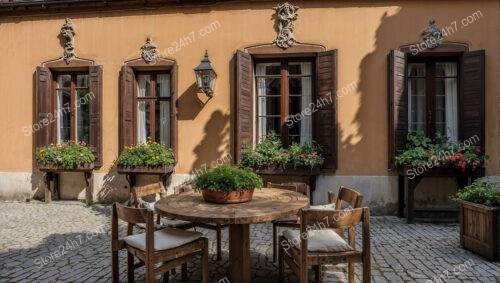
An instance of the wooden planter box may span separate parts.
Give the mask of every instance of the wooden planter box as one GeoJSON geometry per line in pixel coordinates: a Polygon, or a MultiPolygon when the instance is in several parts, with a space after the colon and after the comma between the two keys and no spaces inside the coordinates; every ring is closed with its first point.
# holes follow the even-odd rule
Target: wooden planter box
{"type": "Polygon", "coordinates": [[[85,172],[92,171],[94,168],[94,163],[87,163],[79,165],[73,168],[65,168],[60,165],[54,164],[47,164],[37,163],[37,166],[40,171],[45,172],[85,172]]]}
{"type": "Polygon", "coordinates": [[[288,175],[301,176],[305,176],[320,175],[320,167],[318,166],[311,167],[307,166],[295,166],[292,164],[288,164],[283,167],[281,166],[270,166],[254,168],[253,169],[254,172],[261,175],[288,175]]]}
{"type": "Polygon", "coordinates": [[[151,166],[122,166],[118,165],[117,168],[117,172],[121,174],[167,174],[172,173],[174,169],[174,165],[158,166],[153,167],[151,166]]]}
{"type": "Polygon", "coordinates": [[[472,203],[467,201],[460,201],[460,243],[463,248],[474,252],[490,260],[500,260],[500,207],[489,207],[484,205],[472,203]]]}

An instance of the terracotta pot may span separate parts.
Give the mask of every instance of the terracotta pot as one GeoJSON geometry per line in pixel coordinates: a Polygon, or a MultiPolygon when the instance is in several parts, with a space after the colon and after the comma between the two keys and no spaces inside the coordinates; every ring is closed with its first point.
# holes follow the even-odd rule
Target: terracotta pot
{"type": "Polygon", "coordinates": [[[253,195],[254,189],[251,189],[243,191],[216,191],[202,190],[202,195],[205,201],[210,202],[224,204],[230,204],[247,202],[251,200],[253,195]]]}

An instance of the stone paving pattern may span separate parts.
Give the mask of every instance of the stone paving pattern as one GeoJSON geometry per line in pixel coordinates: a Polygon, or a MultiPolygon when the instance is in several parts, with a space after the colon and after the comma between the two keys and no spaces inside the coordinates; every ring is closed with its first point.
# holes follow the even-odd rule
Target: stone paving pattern
{"type": "MultiPolygon", "coordinates": [[[[87,206],[79,202],[55,202],[48,204],[33,201],[28,203],[0,203],[0,282],[111,282],[110,247],[110,219],[111,205],[99,205],[87,206]],[[63,255],[59,254],[62,244],[65,248],[63,255]]],[[[500,282],[500,263],[489,262],[459,247],[458,224],[433,224],[423,223],[408,225],[402,219],[386,216],[371,218],[372,252],[372,282],[439,282],[436,277],[447,278],[446,282],[500,282]]],[[[271,243],[272,227],[269,223],[251,224],[251,266],[252,282],[277,282],[277,264],[272,262],[271,243]]],[[[215,248],[215,232],[208,230],[200,229],[210,240],[211,249],[210,260],[210,282],[229,282],[222,279],[228,276],[228,230],[223,231],[223,261],[216,261],[215,248]]],[[[322,282],[346,282],[344,269],[338,266],[325,266],[322,270],[322,282]]],[[[189,265],[190,282],[200,282],[199,260],[189,265]]],[[[125,252],[121,252],[121,279],[126,283],[126,267],[125,252]]],[[[139,268],[136,272],[136,282],[144,281],[144,268],[139,268]]],[[[288,268],[287,275],[287,282],[298,282],[288,268]]],[[[171,282],[181,282],[179,268],[177,274],[171,278],[171,282]]],[[[361,270],[359,264],[356,269],[357,277],[356,282],[360,281],[361,270]]],[[[312,271],[309,278],[313,281],[312,271]]]]}

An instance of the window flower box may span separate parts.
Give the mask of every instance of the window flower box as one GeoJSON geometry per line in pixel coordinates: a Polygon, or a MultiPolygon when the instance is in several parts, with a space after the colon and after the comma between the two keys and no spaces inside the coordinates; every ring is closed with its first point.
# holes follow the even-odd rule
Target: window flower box
{"type": "Polygon", "coordinates": [[[70,168],[66,168],[59,164],[49,164],[37,163],[37,166],[40,171],[45,172],[85,172],[92,171],[94,168],[94,163],[87,163],[75,165],[74,167],[70,168]]]}
{"type": "Polygon", "coordinates": [[[320,175],[320,166],[318,165],[311,167],[302,165],[296,166],[292,164],[287,164],[283,166],[278,166],[272,165],[257,167],[252,168],[255,173],[262,175],[286,175],[303,176],[320,175]]]}
{"type": "Polygon", "coordinates": [[[47,172],[49,171],[53,172],[76,171],[91,171],[94,167],[95,156],[90,148],[83,142],[68,141],[61,144],[44,146],[37,149],[36,156],[37,166],[39,170],[47,172]]]}
{"type": "Polygon", "coordinates": [[[121,174],[167,174],[172,173],[174,169],[174,165],[152,166],[139,166],[121,165],[117,165],[117,172],[121,174]]]}

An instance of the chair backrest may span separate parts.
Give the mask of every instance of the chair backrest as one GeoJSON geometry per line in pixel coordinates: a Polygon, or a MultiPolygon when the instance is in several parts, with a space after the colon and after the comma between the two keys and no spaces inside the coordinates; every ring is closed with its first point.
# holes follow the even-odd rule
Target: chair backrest
{"type": "MultiPolygon", "coordinates": [[[[308,235],[309,230],[333,229],[336,230],[346,228],[349,230],[349,245],[354,248],[355,246],[355,226],[362,222],[362,231],[363,251],[370,251],[370,212],[368,207],[356,208],[349,207],[343,210],[337,210],[333,211],[329,210],[322,210],[307,208],[301,209],[300,218],[301,226],[300,224],[301,235],[308,235]]],[[[307,237],[300,237],[301,245],[301,253],[305,256],[307,256],[307,237]]]]}
{"type": "Polygon", "coordinates": [[[113,203],[113,208],[114,212],[116,212],[117,219],[119,219],[128,223],[134,224],[147,223],[148,219],[148,217],[153,217],[153,212],[148,210],[144,208],[136,208],[125,206],[121,204],[117,203],[115,203],[114,205],[113,203]]]}
{"type": "Polygon", "coordinates": [[[149,184],[147,185],[134,187],[132,190],[133,199],[135,203],[135,207],[139,207],[139,200],[146,196],[155,195],[160,194],[164,192],[164,187],[162,183],[160,182],[156,182],[158,183],[149,184]]]}
{"type": "Polygon", "coordinates": [[[341,210],[342,208],[342,203],[343,201],[348,203],[352,208],[360,208],[362,205],[363,200],[363,196],[358,192],[354,189],[341,186],[339,192],[335,207],[336,210],[341,210]]]}
{"type": "Polygon", "coordinates": [[[268,182],[267,185],[268,188],[272,188],[283,189],[297,192],[301,193],[309,198],[310,198],[310,189],[308,185],[304,183],[291,183],[293,182],[287,183],[276,183],[268,182]]]}

